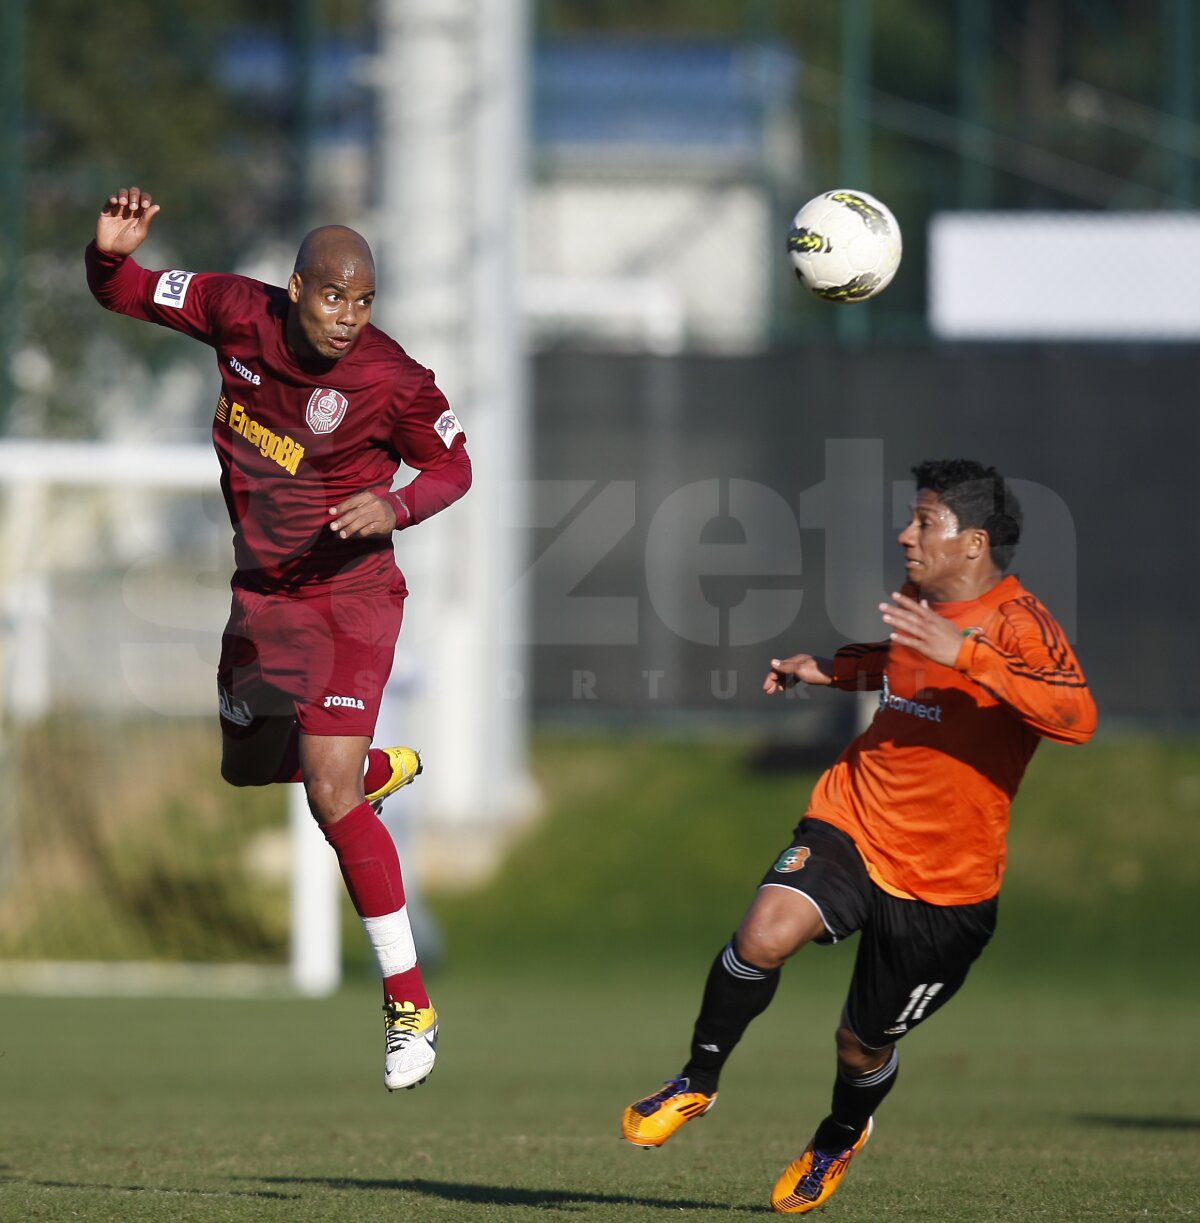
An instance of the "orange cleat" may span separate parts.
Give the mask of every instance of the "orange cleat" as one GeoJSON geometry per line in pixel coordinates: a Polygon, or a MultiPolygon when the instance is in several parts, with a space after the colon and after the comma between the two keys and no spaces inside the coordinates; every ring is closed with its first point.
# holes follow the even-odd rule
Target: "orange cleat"
{"type": "Polygon", "coordinates": [[[834,1156],[815,1150],[811,1141],[799,1158],[792,1162],[774,1186],[771,1203],[775,1212],[789,1214],[802,1214],[823,1205],[837,1189],[853,1157],[866,1143],[873,1129],[873,1118],[853,1146],[834,1156]]]}
{"type": "Polygon", "coordinates": [[[689,1090],[689,1081],[686,1077],[678,1076],[665,1082],[664,1087],[657,1092],[631,1105],[624,1110],[621,1123],[622,1137],[632,1144],[647,1149],[661,1146],[687,1122],[708,1112],[717,1100],[717,1093],[708,1094],[689,1090]]]}

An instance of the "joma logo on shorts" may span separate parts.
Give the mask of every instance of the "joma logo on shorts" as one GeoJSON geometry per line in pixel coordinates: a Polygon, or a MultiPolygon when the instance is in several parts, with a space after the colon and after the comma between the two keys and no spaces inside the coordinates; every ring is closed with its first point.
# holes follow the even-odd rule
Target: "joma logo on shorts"
{"type": "Polygon", "coordinates": [[[364,702],[360,699],[346,696],[326,696],[324,699],[324,708],[337,707],[344,707],[353,708],[359,710],[365,710],[364,702]]]}

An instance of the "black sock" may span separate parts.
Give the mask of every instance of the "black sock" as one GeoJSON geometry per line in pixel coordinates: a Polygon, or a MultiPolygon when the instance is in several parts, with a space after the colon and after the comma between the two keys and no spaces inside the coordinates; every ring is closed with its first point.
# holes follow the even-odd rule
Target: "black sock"
{"type": "Polygon", "coordinates": [[[707,979],[700,1013],[695,1024],[689,1059],[682,1072],[693,1089],[710,1094],[716,1091],[719,1076],[726,1061],[751,1021],[769,1006],[781,977],[779,969],[768,971],[757,968],[738,957],[731,941],[714,960],[707,979]]]}
{"type": "Polygon", "coordinates": [[[869,1120],[894,1085],[898,1074],[898,1050],[893,1049],[891,1057],[883,1067],[864,1076],[851,1077],[840,1067],[833,1091],[831,1114],[819,1126],[813,1141],[816,1148],[827,1153],[837,1154],[851,1147],[861,1135],[869,1120]]]}

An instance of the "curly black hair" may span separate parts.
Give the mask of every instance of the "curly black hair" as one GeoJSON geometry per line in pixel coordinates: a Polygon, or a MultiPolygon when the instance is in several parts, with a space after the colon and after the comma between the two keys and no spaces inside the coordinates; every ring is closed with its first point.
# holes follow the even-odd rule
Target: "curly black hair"
{"type": "Polygon", "coordinates": [[[919,488],[931,491],[954,513],[961,528],[980,528],[988,533],[991,559],[1001,571],[1007,570],[1021,536],[1023,517],[1019,502],[995,468],[967,459],[925,460],[911,469],[919,488]]]}

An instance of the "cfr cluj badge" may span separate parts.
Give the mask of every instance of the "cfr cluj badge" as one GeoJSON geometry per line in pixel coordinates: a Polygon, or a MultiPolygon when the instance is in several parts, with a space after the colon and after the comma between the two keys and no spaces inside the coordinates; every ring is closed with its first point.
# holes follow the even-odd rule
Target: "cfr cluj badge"
{"type": "Polygon", "coordinates": [[[348,399],[338,391],[319,387],[311,394],[306,411],[306,422],[314,434],[323,435],[330,433],[336,429],[344,417],[348,407],[348,399]]]}

